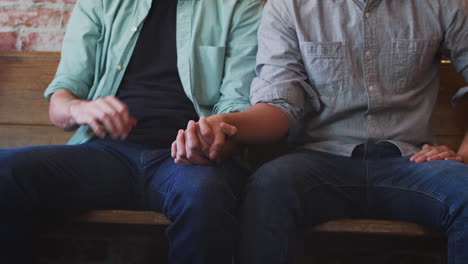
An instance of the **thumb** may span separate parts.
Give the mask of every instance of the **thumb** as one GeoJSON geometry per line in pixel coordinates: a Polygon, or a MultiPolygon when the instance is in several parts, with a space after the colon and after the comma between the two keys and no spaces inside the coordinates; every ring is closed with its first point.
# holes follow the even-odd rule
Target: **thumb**
{"type": "Polygon", "coordinates": [[[424,150],[426,150],[432,148],[432,146],[428,144],[424,144],[422,148],[424,150]]]}
{"type": "Polygon", "coordinates": [[[237,127],[231,125],[223,122],[221,122],[220,125],[221,131],[227,135],[227,136],[232,137],[236,135],[238,131],[237,127]]]}

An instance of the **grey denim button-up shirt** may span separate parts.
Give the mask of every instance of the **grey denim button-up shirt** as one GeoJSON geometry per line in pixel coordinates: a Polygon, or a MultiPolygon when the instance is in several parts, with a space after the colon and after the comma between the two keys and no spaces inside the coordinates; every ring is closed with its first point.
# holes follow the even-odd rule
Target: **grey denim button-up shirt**
{"type": "Polygon", "coordinates": [[[257,75],[252,84],[250,97],[252,104],[262,102],[274,105],[286,113],[291,122],[290,139],[294,144],[307,148],[350,157],[356,145],[366,142],[390,141],[399,147],[403,155],[409,155],[419,150],[422,144],[431,142],[430,117],[435,104],[439,86],[439,70],[441,54],[448,56],[456,69],[468,82],[468,0],[370,0],[366,2],[362,0],[269,0],[265,7],[259,32],[259,48],[257,58],[257,75]]]}

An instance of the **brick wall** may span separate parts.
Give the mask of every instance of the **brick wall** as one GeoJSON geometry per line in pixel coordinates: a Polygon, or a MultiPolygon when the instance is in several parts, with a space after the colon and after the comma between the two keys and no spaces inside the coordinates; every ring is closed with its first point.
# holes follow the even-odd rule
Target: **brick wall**
{"type": "Polygon", "coordinates": [[[38,51],[59,51],[68,20],[76,0],[0,0],[0,50],[38,51]]]}

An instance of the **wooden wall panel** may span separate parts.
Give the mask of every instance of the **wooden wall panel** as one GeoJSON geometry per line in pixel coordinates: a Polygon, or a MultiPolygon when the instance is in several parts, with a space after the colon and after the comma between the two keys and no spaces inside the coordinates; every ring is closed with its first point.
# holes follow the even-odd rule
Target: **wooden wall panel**
{"type": "Polygon", "coordinates": [[[435,138],[435,145],[440,145],[438,146],[444,145],[448,146],[451,149],[455,151],[457,151],[461,143],[463,136],[461,135],[436,135],[435,138]]]}
{"type": "Polygon", "coordinates": [[[30,53],[0,52],[0,95],[1,99],[0,108],[0,122],[14,124],[50,124],[48,113],[48,103],[43,97],[43,93],[55,74],[59,60],[59,53],[30,53]]]}
{"type": "Polygon", "coordinates": [[[441,75],[440,90],[436,107],[432,115],[432,121],[433,133],[438,136],[445,135],[453,136],[458,135],[461,139],[468,128],[468,100],[464,100],[460,105],[455,108],[450,104],[450,100],[461,87],[468,85],[458,73],[452,68],[450,64],[443,64],[441,67],[441,75]]]}

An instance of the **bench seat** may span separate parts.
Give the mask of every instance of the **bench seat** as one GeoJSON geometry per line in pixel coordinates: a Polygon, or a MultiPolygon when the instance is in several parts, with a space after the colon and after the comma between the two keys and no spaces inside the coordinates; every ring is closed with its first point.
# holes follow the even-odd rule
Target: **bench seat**
{"type": "MultiPolygon", "coordinates": [[[[376,220],[363,219],[338,219],[311,227],[307,232],[336,233],[345,233],[359,235],[385,235],[415,237],[430,237],[438,239],[444,239],[444,234],[435,230],[413,223],[402,221],[376,220]]],[[[166,226],[171,223],[163,214],[155,212],[145,211],[113,210],[95,210],[83,214],[73,219],[73,221],[81,223],[116,224],[141,225],[161,225],[166,226]]]]}

